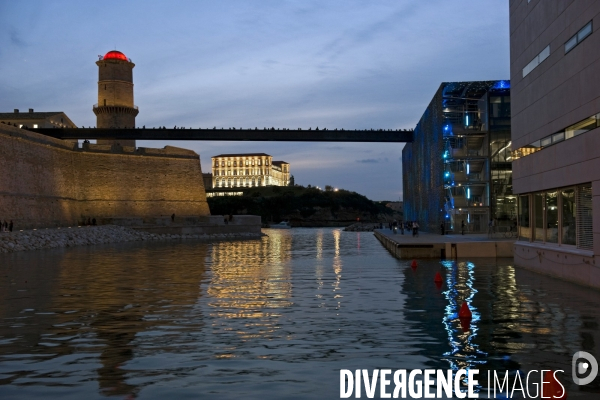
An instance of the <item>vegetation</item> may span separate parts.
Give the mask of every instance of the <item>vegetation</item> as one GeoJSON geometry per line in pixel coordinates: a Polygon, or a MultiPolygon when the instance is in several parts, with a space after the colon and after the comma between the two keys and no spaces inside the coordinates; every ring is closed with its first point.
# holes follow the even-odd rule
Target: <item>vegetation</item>
{"type": "Polygon", "coordinates": [[[260,215],[265,222],[270,221],[276,222],[287,219],[292,215],[299,215],[303,218],[307,218],[324,208],[329,209],[334,216],[342,210],[352,210],[359,214],[368,214],[374,217],[380,214],[392,214],[392,210],[384,205],[370,200],[366,197],[355,192],[347,191],[342,189],[322,191],[316,188],[310,187],[306,188],[301,186],[287,187],[280,187],[274,186],[243,189],[244,196],[233,196],[213,197],[207,198],[212,215],[245,214],[260,215]]]}

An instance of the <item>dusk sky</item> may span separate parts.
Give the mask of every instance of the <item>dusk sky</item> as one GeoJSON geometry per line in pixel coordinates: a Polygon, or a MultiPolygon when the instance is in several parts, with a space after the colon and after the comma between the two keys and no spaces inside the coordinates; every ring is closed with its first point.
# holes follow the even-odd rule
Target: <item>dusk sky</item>
{"type": "MultiPolygon", "coordinates": [[[[97,102],[98,56],[116,48],[134,61],[135,104],[139,106],[137,126],[238,127],[310,128],[414,128],[441,82],[509,79],[508,2],[503,0],[309,1],[258,0],[234,1],[16,1],[0,0],[0,112],[32,108],[38,111],[63,111],[79,126],[95,126],[96,119],[91,106],[97,102]]],[[[222,153],[264,152],[289,163],[297,184],[339,187],[358,192],[376,200],[397,200],[402,196],[401,159],[402,144],[372,144],[240,142],[137,142],[140,147],[162,147],[167,144],[193,149],[200,154],[203,172],[210,172],[210,157],[222,153]]]]}

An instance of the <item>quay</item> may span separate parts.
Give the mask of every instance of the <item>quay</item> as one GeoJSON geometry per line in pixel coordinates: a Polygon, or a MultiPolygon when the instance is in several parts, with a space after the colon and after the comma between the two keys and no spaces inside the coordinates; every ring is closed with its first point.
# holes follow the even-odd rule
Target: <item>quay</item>
{"type": "Polygon", "coordinates": [[[412,232],[406,231],[404,235],[398,232],[394,234],[390,229],[374,229],[375,236],[394,257],[401,259],[426,258],[456,258],[475,257],[490,258],[513,257],[516,238],[505,238],[502,233],[496,233],[490,236],[486,234],[449,234],[445,235],[421,232],[416,237],[412,237],[412,232]]]}

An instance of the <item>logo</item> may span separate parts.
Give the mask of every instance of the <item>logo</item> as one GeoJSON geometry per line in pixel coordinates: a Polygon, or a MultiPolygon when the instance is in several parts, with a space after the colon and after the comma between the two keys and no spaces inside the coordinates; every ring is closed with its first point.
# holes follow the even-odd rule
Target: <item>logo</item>
{"type": "Polygon", "coordinates": [[[598,373],[598,364],[596,359],[589,353],[582,351],[578,351],[573,355],[572,362],[572,377],[575,384],[580,385],[586,385],[592,382],[596,377],[598,373]],[[589,373],[588,377],[583,377],[583,376],[589,373]]]}

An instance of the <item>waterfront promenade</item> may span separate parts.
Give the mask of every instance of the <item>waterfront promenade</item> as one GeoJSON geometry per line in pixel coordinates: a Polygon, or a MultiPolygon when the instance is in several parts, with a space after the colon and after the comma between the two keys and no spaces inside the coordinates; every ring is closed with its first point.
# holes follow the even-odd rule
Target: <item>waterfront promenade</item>
{"type": "Polygon", "coordinates": [[[444,235],[424,232],[420,232],[415,238],[410,231],[405,231],[404,235],[398,232],[394,234],[390,229],[375,229],[374,233],[378,240],[397,258],[405,259],[418,258],[442,258],[477,257],[514,257],[513,245],[517,238],[506,238],[503,233],[496,233],[492,235],[484,234],[452,234],[444,235]]]}

